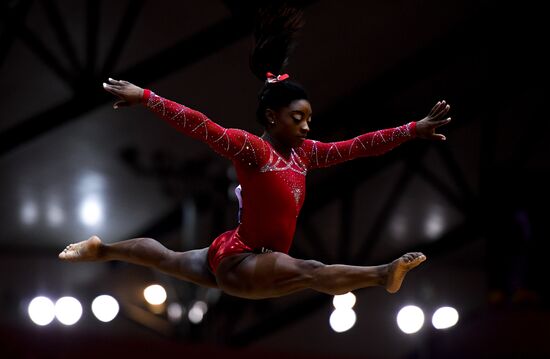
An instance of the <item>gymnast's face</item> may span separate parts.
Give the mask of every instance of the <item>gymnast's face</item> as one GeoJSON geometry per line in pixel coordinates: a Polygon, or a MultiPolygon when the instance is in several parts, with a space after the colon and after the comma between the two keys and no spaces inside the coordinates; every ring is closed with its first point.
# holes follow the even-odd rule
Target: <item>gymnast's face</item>
{"type": "Polygon", "coordinates": [[[312,117],[311,103],[307,100],[301,99],[292,101],[288,106],[282,107],[277,110],[267,109],[266,114],[268,122],[268,131],[273,138],[283,145],[290,147],[298,147],[303,143],[307,136],[312,117]]]}

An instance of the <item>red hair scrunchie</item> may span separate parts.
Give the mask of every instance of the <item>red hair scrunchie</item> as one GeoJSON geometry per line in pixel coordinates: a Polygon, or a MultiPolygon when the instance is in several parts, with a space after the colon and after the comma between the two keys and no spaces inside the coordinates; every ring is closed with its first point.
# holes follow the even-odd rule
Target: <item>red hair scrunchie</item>
{"type": "Polygon", "coordinates": [[[269,83],[276,83],[282,81],[283,81],[289,78],[289,75],[287,74],[283,74],[275,76],[273,73],[269,72],[267,72],[266,77],[267,75],[267,80],[265,80],[269,83]]]}

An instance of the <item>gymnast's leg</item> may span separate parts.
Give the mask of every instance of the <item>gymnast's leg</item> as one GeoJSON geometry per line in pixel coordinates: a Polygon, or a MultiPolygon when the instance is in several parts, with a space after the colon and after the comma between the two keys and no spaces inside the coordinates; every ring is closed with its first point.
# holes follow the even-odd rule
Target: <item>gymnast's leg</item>
{"type": "Polygon", "coordinates": [[[422,263],[426,258],[422,253],[408,253],[386,265],[372,266],[326,265],[317,261],[296,259],[285,254],[277,252],[259,254],[247,253],[228,256],[221,261],[216,274],[220,288],[229,294],[252,299],[257,299],[283,296],[304,289],[311,289],[332,295],[343,294],[358,289],[373,286],[383,286],[388,292],[393,293],[398,291],[407,272],[422,263]]]}
{"type": "Polygon", "coordinates": [[[59,254],[60,259],[73,262],[90,261],[104,261],[117,260],[154,268],[180,279],[204,286],[211,287],[217,287],[216,279],[208,267],[207,248],[182,252],[175,252],[166,248],[156,240],[149,238],[137,238],[110,244],[104,244],[98,236],[92,236],[87,240],[67,246],[64,251],[59,254]]]}

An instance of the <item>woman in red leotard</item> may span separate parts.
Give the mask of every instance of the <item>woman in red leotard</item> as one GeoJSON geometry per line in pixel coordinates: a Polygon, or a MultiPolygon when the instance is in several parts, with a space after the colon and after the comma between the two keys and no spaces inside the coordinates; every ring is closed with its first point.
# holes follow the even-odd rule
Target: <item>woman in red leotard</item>
{"type": "MultiPolygon", "coordinates": [[[[264,76],[265,84],[259,96],[257,118],[266,129],[261,138],[243,130],[224,128],[203,114],[127,82],[111,79],[104,89],[119,98],[113,107],[141,104],[179,131],[205,143],[218,153],[232,161],[242,188],[242,211],[239,225],[234,229],[219,235],[208,248],[175,253],[151,238],[137,238],[110,244],[104,243],[96,236],[69,246],[58,256],[66,261],[92,261],[119,260],[152,267],[174,276],[200,285],[219,288],[229,294],[245,298],[255,299],[281,296],[307,288],[334,295],[370,286],[382,286],[392,293],[398,291],[407,272],[427,259],[422,253],[408,253],[388,264],[373,266],[328,265],[317,261],[296,259],[287,254],[292,243],[297,219],[305,197],[305,176],[309,170],[333,165],[359,157],[380,155],[413,138],[444,140],[445,136],[435,133],[435,129],[451,121],[446,115],[451,107],[444,101],[438,102],[427,116],[418,122],[411,122],[398,127],[364,134],[346,141],[325,143],[307,139],[312,116],[312,109],[306,93],[300,85],[289,80],[287,75],[273,75],[270,70],[278,73],[286,63],[290,40],[277,43],[281,37],[271,36],[256,32],[257,45],[251,57],[251,67],[257,76],[264,76]],[[281,58],[279,62],[264,61],[267,58],[281,58]],[[286,56],[273,56],[282,50],[286,56]]],[[[283,27],[291,28],[290,35],[300,26],[301,12],[287,10],[283,27]]],[[[281,23],[268,21],[264,14],[262,31],[273,34],[281,33],[281,28],[266,25],[281,23]]]]}

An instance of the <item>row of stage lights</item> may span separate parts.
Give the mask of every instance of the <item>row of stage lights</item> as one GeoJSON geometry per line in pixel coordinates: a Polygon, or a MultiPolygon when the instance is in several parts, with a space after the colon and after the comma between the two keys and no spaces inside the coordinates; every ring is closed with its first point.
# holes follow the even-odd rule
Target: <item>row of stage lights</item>
{"type": "MultiPolygon", "coordinates": [[[[28,313],[31,320],[39,326],[49,325],[56,317],[62,324],[69,326],[75,324],[81,318],[83,311],[81,303],[74,297],[62,297],[54,303],[47,297],[41,296],[33,299],[28,306],[28,313]]],[[[333,301],[334,309],[329,318],[329,323],[334,332],[341,333],[347,331],[355,325],[357,317],[353,308],[356,302],[356,297],[352,292],[334,296],[333,301]]],[[[417,332],[423,327],[425,319],[423,310],[416,306],[410,305],[402,308],[397,315],[397,325],[405,334],[412,334],[417,332]]],[[[116,299],[108,295],[100,295],[93,300],[91,307],[92,312],[97,319],[103,322],[110,322],[116,317],[119,311],[119,305],[116,299]]],[[[432,325],[437,329],[446,329],[454,326],[458,322],[459,316],[457,310],[451,307],[441,307],[435,311],[432,317],[432,325]]],[[[143,293],[145,300],[152,305],[161,305],[167,300],[167,294],[164,288],[157,284],[147,286],[143,293]]],[[[202,301],[196,301],[188,311],[188,318],[192,323],[197,324],[201,322],[208,309],[207,304],[202,301]]],[[[180,320],[183,314],[183,308],[177,303],[171,303],[167,308],[167,313],[169,318],[176,321],[180,320]]]]}
{"type": "MultiPolygon", "coordinates": [[[[43,326],[50,324],[56,318],[61,323],[68,326],[73,325],[80,320],[83,310],[81,303],[75,297],[66,296],[58,299],[54,304],[52,300],[44,296],[35,297],[28,305],[28,314],[30,318],[36,325],[43,326]]],[[[103,322],[110,322],[116,317],[119,311],[119,304],[112,296],[106,295],[100,295],[93,300],[91,307],[93,313],[96,318],[103,322]]]]}
{"type": "MultiPolygon", "coordinates": [[[[346,293],[346,294],[334,296],[333,303],[335,309],[330,316],[329,321],[330,326],[335,332],[339,333],[347,331],[353,327],[356,321],[356,315],[353,307],[356,301],[356,296],[352,293],[346,293]]],[[[402,308],[398,313],[396,318],[399,329],[407,334],[413,334],[419,331],[423,327],[425,319],[424,313],[421,308],[413,305],[409,305],[402,308]]],[[[458,311],[454,308],[446,306],[438,308],[433,314],[432,319],[432,325],[438,330],[451,328],[457,324],[459,317],[458,311]]]]}
{"type": "MultiPolygon", "coordinates": [[[[39,296],[32,299],[28,306],[28,314],[32,322],[40,326],[45,326],[51,323],[56,318],[61,323],[68,326],[76,324],[82,316],[83,312],[83,307],[79,300],[73,297],[67,296],[58,299],[55,303],[50,299],[44,296],[39,296]]],[[[110,322],[118,315],[120,307],[118,301],[110,295],[100,295],[93,300],[91,306],[91,311],[97,319],[103,322],[110,322]]],[[[157,306],[163,304],[167,298],[166,290],[162,286],[157,284],[153,284],[144,289],[143,295],[146,301],[153,306],[157,306]]],[[[202,301],[195,301],[187,313],[189,321],[195,324],[200,323],[206,313],[208,308],[206,303],[202,301]]],[[[178,303],[171,303],[166,308],[168,318],[172,321],[179,321],[184,313],[183,307],[178,303]]]]}

